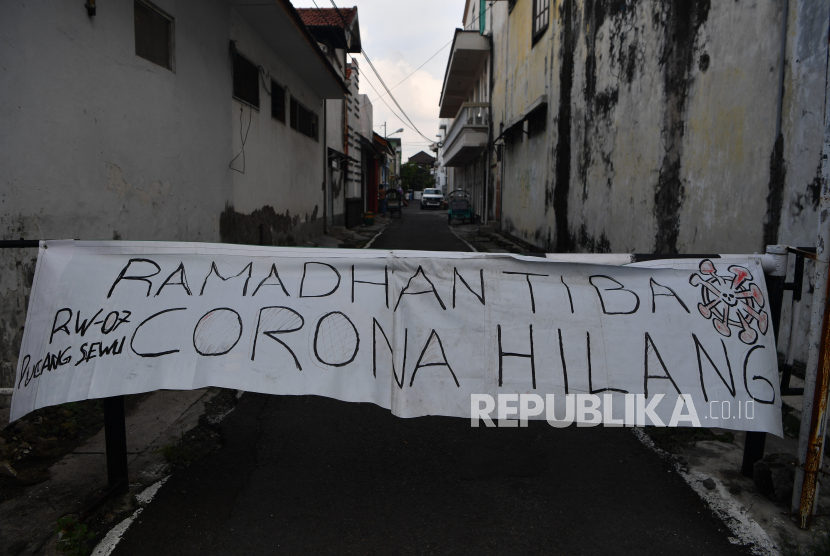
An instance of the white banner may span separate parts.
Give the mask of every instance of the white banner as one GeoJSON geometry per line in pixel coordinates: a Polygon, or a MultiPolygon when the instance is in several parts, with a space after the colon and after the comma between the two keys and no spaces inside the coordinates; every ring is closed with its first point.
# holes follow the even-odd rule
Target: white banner
{"type": "Polygon", "coordinates": [[[187,390],[213,386],[276,394],[315,394],[347,401],[375,403],[402,417],[438,415],[492,419],[545,418],[558,427],[573,420],[581,424],[699,426],[782,433],[776,350],[762,271],[758,259],[682,261],[685,268],[642,268],[560,263],[539,258],[500,254],[306,249],[192,243],[51,241],[41,244],[13,393],[11,419],[17,419],[37,408],[72,401],[165,389],[187,390]]]}

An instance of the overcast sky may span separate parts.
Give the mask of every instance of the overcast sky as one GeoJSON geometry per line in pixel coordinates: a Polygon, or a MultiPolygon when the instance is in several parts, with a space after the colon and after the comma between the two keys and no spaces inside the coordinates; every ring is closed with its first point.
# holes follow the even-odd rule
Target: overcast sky
{"type": "MultiPolygon", "coordinates": [[[[363,49],[398,102],[417,128],[432,141],[438,132],[439,99],[454,29],[462,25],[464,0],[422,0],[406,3],[395,0],[334,0],[338,7],[357,7],[363,49]],[[440,50],[438,54],[421,69],[397,87],[393,87],[440,50]]],[[[368,95],[373,104],[374,132],[384,135],[383,122],[387,121],[387,132],[393,137],[402,137],[403,160],[422,150],[431,154],[426,140],[410,129],[401,121],[400,112],[388,95],[380,99],[372,86],[381,93],[385,92],[361,54],[354,54],[360,68],[360,92],[368,95]],[[397,116],[384,104],[384,100],[396,112],[397,116]],[[401,128],[405,128],[403,133],[391,134],[401,128]]],[[[293,0],[293,6],[300,8],[315,7],[311,0],[293,0]]],[[[319,8],[332,8],[330,0],[315,0],[319,8]]]]}

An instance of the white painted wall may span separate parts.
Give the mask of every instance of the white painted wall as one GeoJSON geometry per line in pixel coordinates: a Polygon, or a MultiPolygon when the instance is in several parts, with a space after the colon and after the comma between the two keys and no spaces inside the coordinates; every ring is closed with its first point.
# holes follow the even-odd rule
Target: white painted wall
{"type": "MultiPolygon", "coordinates": [[[[269,88],[271,78],[287,87],[286,102],[286,122],[282,123],[271,116],[271,99],[261,78],[259,111],[233,98],[230,120],[232,127],[233,157],[242,150],[242,137],[246,137],[244,148],[245,158],[245,173],[232,172],[233,185],[231,202],[237,212],[248,214],[265,206],[272,206],[281,217],[276,226],[285,225],[286,229],[275,229],[274,234],[290,234],[297,228],[310,231],[299,234],[308,238],[317,216],[322,216],[323,200],[323,149],[322,140],[323,100],[310,89],[281,58],[275,54],[238,14],[231,9],[230,38],[237,41],[236,48],[251,61],[263,67],[269,88]],[[316,141],[290,127],[289,99],[293,95],[301,104],[317,113],[320,126],[319,137],[316,141]]],[[[241,156],[233,164],[233,168],[242,169],[241,156]]],[[[314,230],[319,234],[323,232],[317,225],[314,230]]]]}
{"type": "MultiPolygon", "coordinates": [[[[262,88],[259,113],[232,99],[232,68],[228,39],[237,39],[239,48],[321,116],[323,100],[311,92],[223,0],[155,0],[155,4],[175,19],[175,72],[157,66],[135,54],[133,1],[123,0],[99,3],[96,16],[89,17],[82,3],[55,0],[23,1],[4,3],[0,26],[0,129],[0,238],[49,238],[204,241],[298,243],[322,232],[323,142],[311,140],[270,117],[270,99],[262,88]],[[241,148],[239,112],[247,129],[248,116],[252,119],[245,144],[245,175],[232,171],[228,165],[241,148]]],[[[0,250],[0,387],[11,386],[36,256],[35,250],[0,250]]],[[[241,169],[241,158],[233,164],[241,169]]]]}

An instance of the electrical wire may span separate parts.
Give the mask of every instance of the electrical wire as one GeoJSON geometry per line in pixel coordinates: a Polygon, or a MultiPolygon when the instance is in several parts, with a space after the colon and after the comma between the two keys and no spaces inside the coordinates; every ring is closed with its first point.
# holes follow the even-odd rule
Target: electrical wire
{"type": "MultiPolygon", "coordinates": [[[[446,48],[453,43],[454,39],[444,45],[428,59],[426,61],[396,84],[392,86],[390,90],[395,88],[417,72],[446,48]]],[[[482,15],[486,14],[490,10],[494,2],[490,2],[485,11],[480,14],[468,26],[464,27],[464,31],[470,29],[476,22],[480,20],[482,15]]],[[[379,97],[370,101],[371,102],[375,102],[379,97]]],[[[380,96],[384,96],[388,93],[385,93],[380,96]]]]}
{"type": "Polygon", "coordinates": [[[242,134],[242,119],[244,111],[244,105],[240,107],[240,131],[241,147],[240,151],[231,161],[228,166],[232,170],[242,174],[245,174],[245,156],[244,149],[250,127],[252,118],[252,108],[249,106],[249,120],[244,137],[242,134]],[[233,162],[241,155],[242,157],[242,170],[238,170],[232,166],[233,162]]]}
{"type": "MultiPolygon", "coordinates": [[[[426,140],[431,140],[427,136],[423,134],[409,117],[392,94],[390,90],[369,58],[365,50],[361,47],[361,53],[363,54],[364,58],[383,87],[387,92],[392,101],[398,108],[401,113],[411,125],[406,125],[411,129],[420,135],[426,140]]],[[[348,27],[348,23],[337,5],[331,0],[332,5],[343,23],[344,31],[351,35],[351,31],[348,27]]],[[[317,6],[316,1],[312,0],[318,11],[329,26],[331,24],[323,11],[317,6]]],[[[348,50],[345,44],[341,43],[347,51],[348,50]]],[[[376,93],[380,94],[376,89],[375,88],[376,93]]],[[[387,103],[387,107],[391,109],[387,103]]],[[[402,123],[406,124],[402,119],[402,123]]]]}
{"type": "MultiPolygon", "coordinates": [[[[405,126],[409,128],[413,131],[426,138],[423,134],[414,127],[410,125],[402,118],[389,105],[385,100],[381,99],[381,100],[387,107],[394,116],[405,126]]],[[[316,3],[316,1],[312,0],[312,2],[320,14],[329,26],[333,26],[332,25],[325,13],[316,3]]],[[[368,78],[366,75],[366,81],[375,92],[380,98],[380,94],[368,78]]],[[[382,80],[376,70],[373,66],[371,66],[371,62],[367,59],[367,60],[378,78],[382,83],[382,80]]],[[[345,51],[349,49],[338,36],[338,40],[345,51]]],[[[345,20],[338,10],[338,14],[344,22],[344,25],[346,25],[345,20]]],[[[365,55],[365,50],[364,52],[361,47],[361,52],[365,55]]],[[[347,31],[349,29],[344,29],[347,31]]]]}

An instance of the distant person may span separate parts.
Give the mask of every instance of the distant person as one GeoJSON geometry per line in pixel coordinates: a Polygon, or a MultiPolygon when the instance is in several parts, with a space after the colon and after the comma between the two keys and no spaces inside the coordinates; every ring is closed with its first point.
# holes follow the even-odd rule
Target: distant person
{"type": "Polygon", "coordinates": [[[383,184],[379,185],[378,198],[380,207],[380,211],[381,215],[385,217],[387,210],[387,193],[383,184]]]}
{"type": "Polygon", "coordinates": [[[403,188],[399,185],[397,188],[399,195],[402,200],[404,206],[408,206],[408,202],[405,195],[404,194],[403,188]]]}

